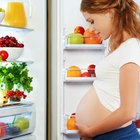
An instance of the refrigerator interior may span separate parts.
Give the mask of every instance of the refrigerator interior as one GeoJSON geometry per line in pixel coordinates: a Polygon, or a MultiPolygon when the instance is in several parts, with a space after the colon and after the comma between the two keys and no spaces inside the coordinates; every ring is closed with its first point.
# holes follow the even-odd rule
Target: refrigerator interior
{"type": "MultiPolygon", "coordinates": [[[[103,49],[88,49],[88,45],[87,44],[87,49],[78,49],[73,46],[73,49],[67,49],[66,38],[67,35],[73,32],[74,32],[74,28],[77,26],[83,26],[85,29],[89,27],[85,20],[81,12],[80,11],[80,4],[81,0],[77,0],[72,2],[71,0],[61,0],[57,5],[57,10],[52,12],[57,13],[57,15],[53,17],[54,27],[53,31],[56,33],[57,32],[56,36],[53,34],[57,41],[57,43],[52,43],[55,50],[53,53],[57,56],[53,56],[53,61],[55,60],[57,61],[52,64],[55,64],[56,71],[54,70],[52,71],[57,73],[57,77],[56,92],[52,93],[53,101],[57,101],[51,106],[54,107],[54,111],[58,110],[57,111],[57,113],[53,112],[53,121],[52,124],[53,124],[52,128],[54,128],[55,122],[55,117],[54,116],[58,116],[57,119],[57,130],[52,129],[53,139],[64,140],[79,140],[79,135],[78,137],[77,131],[71,131],[67,130],[66,125],[67,116],[71,115],[71,113],[74,113],[78,104],[80,100],[85,94],[94,81],[94,79],[90,80],[84,80],[78,79],[69,80],[66,75],[68,67],[74,65],[79,66],[82,70],[82,72],[86,71],[88,66],[91,64],[98,64],[99,61],[105,56],[107,49],[107,41],[103,41],[103,49]],[[56,94],[58,95],[53,95],[56,94]],[[53,106],[56,105],[55,107],[53,106]]],[[[139,111],[140,109],[140,104],[138,110],[139,111]]],[[[140,1],[137,0],[138,4],[140,1]]],[[[53,91],[55,91],[54,88],[53,91]]]]}
{"type": "MultiPolygon", "coordinates": [[[[6,28],[0,27],[0,36],[3,36],[8,35],[17,37],[20,41],[24,42],[25,46],[25,47],[24,51],[22,55],[18,60],[21,61],[30,61],[34,62],[32,64],[28,66],[30,75],[34,78],[32,83],[33,87],[33,91],[29,94],[28,93],[28,97],[26,101],[31,101],[35,103],[36,113],[36,118],[35,122],[36,126],[34,132],[35,137],[36,135],[36,139],[39,139],[44,140],[46,131],[45,129],[46,111],[46,64],[47,66],[46,57],[46,21],[46,2],[45,0],[39,1],[35,0],[33,1],[31,0],[31,6],[32,12],[30,17],[29,14],[29,8],[27,3],[26,7],[27,5],[27,12],[26,10],[28,21],[27,28],[32,29],[33,29],[33,31],[21,29],[11,28],[6,28]],[[41,130],[40,128],[41,125],[41,130]]],[[[8,0],[0,0],[0,4],[2,8],[6,9],[6,3],[10,1],[8,0]]],[[[30,2],[27,0],[23,0],[23,2],[30,2]]]]}

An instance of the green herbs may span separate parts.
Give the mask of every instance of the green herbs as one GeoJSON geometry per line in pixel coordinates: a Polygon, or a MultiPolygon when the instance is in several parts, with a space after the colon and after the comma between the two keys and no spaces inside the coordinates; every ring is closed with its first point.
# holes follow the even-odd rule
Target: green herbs
{"type": "Polygon", "coordinates": [[[11,64],[7,64],[3,66],[4,65],[0,65],[0,81],[1,89],[4,90],[8,91],[9,90],[14,90],[23,89],[24,91],[31,92],[33,90],[33,86],[32,88],[31,83],[33,78],[28,75],[29,70],[27,68],[27,64],[25,62],[18,64],[14,62],[9,63],[11,64]]]}

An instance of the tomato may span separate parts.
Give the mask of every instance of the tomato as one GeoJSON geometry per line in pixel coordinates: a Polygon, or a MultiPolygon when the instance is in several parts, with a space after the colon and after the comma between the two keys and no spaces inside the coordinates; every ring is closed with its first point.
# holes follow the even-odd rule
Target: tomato
{"type": "Polygon", "coordinates": [[[3,50],[1,51],[0,52],[0,56],[3,61],[7,61],[5,60],[7,59],[9,55],[7,51],[3,50]]]}
{"type": "Polygon", "coordinates": [[[90,64],[92,65],[89,65],[87,69],[89,73],[95,77],[96,77],[95,69],[95,65],[94,64],[90,64]]]}
{"type": "Polygon", "coordinates": [[[83,72],[81,75],[81,77],[91,77],[91,74],[88,72],[83,72]]]}

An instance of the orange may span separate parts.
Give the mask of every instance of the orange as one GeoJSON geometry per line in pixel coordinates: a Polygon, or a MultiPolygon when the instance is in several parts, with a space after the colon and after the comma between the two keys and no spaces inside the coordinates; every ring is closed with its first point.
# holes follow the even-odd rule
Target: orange
{"type": "Polygon", "coordinates": [[[100,36],[94,32],[90,32],[88,28],[84,33],[83,37],[84,35],[84,43],[87,44],[101,44],[102,41],[100,36]]]}
{"type": "Polygon", "coordinates": [[[67,129],[70,130],[77,130],[77,128],[75,124],[75,117],[70,117],[72,118],[67,119],[67,129]]]}
{"type": "Polygon", "coordinates": [[[79,67],[77,66],[70,66],[67,71],[67,77],[80,77],[81,73],[81,71],[79,67]]]}

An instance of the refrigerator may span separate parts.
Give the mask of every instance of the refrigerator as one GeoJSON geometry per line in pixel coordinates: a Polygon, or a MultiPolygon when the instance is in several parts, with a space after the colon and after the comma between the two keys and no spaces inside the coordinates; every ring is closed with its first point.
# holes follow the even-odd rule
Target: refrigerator
{"type": "Polygon", "coordinates": [[[16,37],[19,40],[24,43],[24,50],[21,56],[15,61],[14,62],[16,63],[25,62],[28,64],[27,67],[29,71],[29,75],[33,78],[32,82],[33,90],[28,95],[27,93],[27,98],[22,100],[21,105],[16,105],[12,107],[8,107],[0,108],[1,113],[5,112],[7,114],[0,114],[0,121],[2,121],[6,123],[9,123],[13,121],[14,116],[25,114],[22,116],[24,116],[30,120],[30,125],[32,129],[29,133],[29,131],[23,135],[11,135],[8,137],[1,137],[0,135],[0,140],[7,138],[17,139],[30,140],[34,140],[38,139],[45,140],[46,126],[46,72],[46,68],[47,64],[46,57],[46,22],[46,6],[47,2],[44,0],[40,1],[34,0],[35,1],[29,0],[0,0],[0,7],[6,10],[7,10],[7,6],[8,2],[23,2],[25,7],[24,6],[27,20],[27,24],[25,28],[22,28],[4,25],[1,21],[0,26],[0,37],[5,36],[7,35],[16,37]],[[30,112],[34,113],[32,115],[27,113],[28,111],[28,105],[31,107],[28,112],[30,112]],[[15,109],[12,113],[11,108],[15,109]],[[32,104],[34,109],[32,111],[32,104]],[[26,107],[23,105],[27,104],[27,106],[26,107]],[[24,113],[20,112],[23,111],[24,113]],[[11,114],[14,113],[13,115],[11,114]]]}
{"type": "MultiPolygon", "coordinates": [[[[52,0],[51,7],[51,64],[51,129],[51,140],[79,140],[79,136],[76,130],[67,130],[67,120],[70,116],[70,115],[76,111],[76,108],[80,100],[85,94],[94,81],[95,77],[91,77],[81,78],[82,77],[71,78],[67,77],[67,71],[70,66],[78,66],[82,72],[87,71],[88,66],[91,64],[97,64],[106,56],[107,50],[108,40],[102,42],[99,46],[88,44],[79,44],[77,45],[67,44],[67,38],[70,33],[73,33],[76,26],[83,26],[86,30],[89,26],[86,22],[80,10],[80,4],[81,0],[71,1],[73,0],[63,0],[55,1],[57,0],[52,0]]],[[[135,1],[139,4],[140,2],[139,0],[135,1]]]]}

